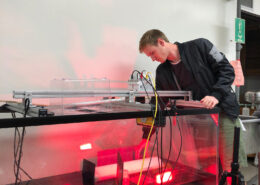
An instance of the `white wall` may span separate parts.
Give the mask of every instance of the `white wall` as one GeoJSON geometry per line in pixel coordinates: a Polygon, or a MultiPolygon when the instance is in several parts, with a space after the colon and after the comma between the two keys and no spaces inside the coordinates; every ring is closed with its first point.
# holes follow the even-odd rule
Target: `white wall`
{"type": "MultiPolygon", "coordinates": [[[[113,80],[127,80],[133,69],[145,70],[153,72],[158,64],[150,62],[148,58],[138,53],[138,42],[143,33],[149,29],[156,28],[161,29],[172,42],[177,41],[181,42],[200,37],[209,39],[231,60],[235,59],[234,24],[234,19],[236,15],[236,0],[187,0],[183,1],[175,0],[158,1],[154,0],[133,0],[129,1],[115,0],[91,0],[87,1],[79,0],[47,0],[43,1],[15,0],[1,0],[0,6],[0,97],[10,96],[12,90],[41,90],[49,88],[49,82],[55,78],[69,78],[74,79],[95,77],[99,78],[106,77],[113,80]]],[[[0,150],[0,184],[12,183],[14,179],[12,171],[12,149],[13,129],[0,129],[0,140],[2,144],[6,143],[4,147],[6,151],[0,150]],[[3,159],[7,165],[3,166],[3,159]],[[6,161],[10,162],[9,166],[6,161]]],[[[70,168],[66,168],[66,160],[63,169],[48,170],[48,165],[54,161],[61,163],[59,156],[65,151],[49,150],[47,143],[44,143],[45,149],[51,158],[46,157],[41,163],[43,173],[33,170],[29,170],[30,175],[36,178],[70,172],[78,170],[78,164],[69,164],[70,168]]],[[[57,126],[28,128],[24,146],[33,145],[36,152],[42,149],[37,143],[37,132],[47,133],[51,130],[53,137],[62,134],[66,135],[72,126],[64,125],[65,133],[57,126]]],[[[23,155],[23,166],[30,169],[30,158],[37,158],[33,156],[23,155]]],[[[81,155],[66,151],[66,155],[70,157],[70,163],[81,155]]],[[[56,143],[57,148],[61,145],[56,143]]]]}
{"type": "Polygon", "coordinates": [[[242,10],[258,15],[260,15],[260,0],[253,0],[253,8],[249,8],[244,6],[241,7],[242,10]]]}
{"type": "Polygon", "coordinates": [[[0,1],[0,68],[0,94],[7,94],[14,90],[41,89],[49,87],[49,81],[55,78],[75,78],[106,77],[113,79],[127,79],[134,66],[139,69],[147,68],[153,70],[156,65],[147,62],[147,58],[138,54],[138,40],[147,29],[158,28],[165,32],[171,41],[185,41],[199,37],[205,37],[210,40],[232,60],[234,56],[234,38],[233,27],[236,5],[235,1],[218,0],[214,1],[200,0],[195,1],[189,0],[184,1],[170,0],[162,2],[156,1],[126,1],[112,0],[84,1],[80,0],[72,1],[57,0],[37,1],[18,0],[14,1],[0,1]],[[103,69],[99,67],[107,66],[103,69]]]}
{"type": "Polygon", "coordinates": [[[254,5],[254,12],[258,15],[260,15],[260,1],[259,0],[255,0],[254,3],[253,7],[254,5]]]}

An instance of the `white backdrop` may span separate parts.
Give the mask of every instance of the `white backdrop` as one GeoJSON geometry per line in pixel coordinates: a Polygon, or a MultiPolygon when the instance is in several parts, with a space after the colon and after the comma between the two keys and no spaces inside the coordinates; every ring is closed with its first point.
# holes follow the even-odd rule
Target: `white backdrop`
{"type": "Polygon", "coordinates": [[[112,79],[120,79],[127,80],[134,67],[141,70],[146,69],[153,72],[157,64],[150,63],[148,59],[138,53],[138,45],[139,39],[144,32],[152,28],[158,28],[165,32],[171,41],[184,41],[201,37],[209,38],[223,52],[232,60],[235,52],[233,39],[234,35],[233,27],[236,5],[236,1],[217,0],[213,1],[203,0],[187,0],[183,1],[173,0],[158,1],[154,0],[132,1],[110,0],[91,0],[87,1],[79,0],[72,1],[66,0],[47,0],[43,1],[15,0],[1,0],[0,6],[0,94],[9,94],[13,90],[43,89],[49,87],[50,80],[57,78],[88,78],[95,77],[99,78],[106,77],[112,79]]]}
{"type": "MultiPolygon", "coordinates": [[[[155,0],[72,0],[33,0],[0,0],[0,93],[1,99],[11,95],[12,90],[43,90],[49,88],[49,82],[53,79],[67,78],[71,79],[100,78],[106,77],[112,80],[127,80],[133,69],[144,70],[153,72],[158,64],[153,62],[145,56],[138,53],[138,42],[143,33],[149,29],[155,28],[160,29],[168,36],[169,40],[173,42],[177,41],[181,42],[200,37],[209,39],[231,60],[235,59],[234,24],[234,19],[236,15],[236,0],[165,0],[161,1],[155,0]]],[[[29,169],[29,174],[35,178],[72,172],[78,170],[78,164],[69,164],[70,168],[64,168],[48,169],[48,165],[55,161],[65,166],[79,156],[75,151],[66,151],[66,156],[72,160],[60,162],[60,156],[64,151],[49,150],[45,147],[46,156],[40,164],[44,173],[31,169],[30,159],[35,156],[23,155],[23,166],[29,169]]],[[[10,183],[14,181],[12,151],[13,129],[0,129],[0,137],[1,149],[4,145],[4,151],[0,149],[0,184],[10,183]]],[[[31,127],[27,133],[24,145],[29,151],[30,145],[34,146],[33,151],[38,151],[41,147],[36,143],[38,137],[50,133],[54,136],[64,133],[64,138],[72,126],[64,125],[63,129],[57,126],[45,127],[31,127]]],[[[61,143],[56,143],[55,147],[60,148],[61,143]]],[[[84,139],[84,133],[80,133],[84,139]]]]}

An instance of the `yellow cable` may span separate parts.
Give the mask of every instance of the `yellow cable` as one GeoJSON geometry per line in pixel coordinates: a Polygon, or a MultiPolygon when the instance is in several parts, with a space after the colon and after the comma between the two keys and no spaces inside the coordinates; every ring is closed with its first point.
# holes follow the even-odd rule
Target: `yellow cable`
{"type": "MultiPolygon", "coordinates": [[[[151,72],[147,72],[145,77],[146,77],[147,80],[149,75],[149,73],[152,79],[154,84],[156,84],[154,82],[154,78],[153,80],[151,72]]],[[[155,88],[155,85],[154,86],[155,88]]]]}
{"type": "MultiPolygon", "coordinates": [[[[143,168],[144,164],[145,156],[146,156],[146,152],[148,144],[151,134],[152,130],[153,130],[154,122],[156,118],[157,110],[157,105],[158,103],[157,94],[155,90],[155,97],[156,101],[155,108],[155,112],[154,117],[150,131],[148,136],[147,139],[144,151],[142,164],[139,177],[137,185],[139,185],[142,175],[143,168]]],[[[155,84],[153,84],[156,91],[156,88],[155,83],[153,78],[153,83],[155,84]]]]}
{"type": "Polygon", "coordinates": [[[156,86],[155,81],[153,77],[151,72],[147,72],[146,77],[147,81],[148,79],[149,74],[153,82],[154,89],[156,90],[156,86]]]}

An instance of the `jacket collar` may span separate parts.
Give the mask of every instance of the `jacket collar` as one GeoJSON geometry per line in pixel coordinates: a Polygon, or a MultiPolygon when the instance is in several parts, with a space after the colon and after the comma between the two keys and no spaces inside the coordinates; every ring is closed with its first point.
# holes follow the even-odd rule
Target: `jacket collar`
{"type": "MultiPolygon", "coordinates": [[[[182,62],[183,60],[183,52],[184,54],[183,44],[178,42],[174,42],[174,44],[176,44],[178,48],[180,54],[180,58],[182,62]]],[[[165,62],[165,65],[171,66],[171,62],[167,59],[165,62]]]]}
{"type": "Polygon", "coordinates": [[[178,47],[179,53],[182,61],[183,52],[184,52],[183,44],[178,42],[173,43],[176,44],[178,47]]]}

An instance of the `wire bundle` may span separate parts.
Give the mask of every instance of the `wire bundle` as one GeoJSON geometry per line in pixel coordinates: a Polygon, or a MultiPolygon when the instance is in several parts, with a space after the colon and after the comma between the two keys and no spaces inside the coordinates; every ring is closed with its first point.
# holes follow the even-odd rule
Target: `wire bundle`
{"type": "MultiPolygon", "coordinates": [[[[152,77],[152,82],[149,74],[151,74],[150,72],[146,73],[145,78],[144,75],[144,71],[140,72],[138,70],[134,70],[131,75],[131,79],[133,79],[133,75],[136,71],[139,76],[137,74],[137,80],[140,77],[142,84],[143,84],[143,78],[148,84],[150,84],[154,92],[155,98],[155,111],[153,115],[153,121],[147,140],[143,156],[143,160],[137,185],[139,185],[141,180],[143,167],[149,140],[150,140],[151,133],[153,129],[154,123],[155,120],[157,115],[159,115],[159,123],[160,121],[160,115],[162,114],[157,114],[157,112],[161,111],[160,105],[158,103],[158,98],[163,107],[167,107],[166,106],[164,102],[158,94],[156,90],[156,85],[154,80],[152,77]],[[157,110],[158,105],[159,106],[159,110],[157,110]]],[[[158,132],[159,128],[156,128],[156,136],[152,150],[150,160],[148,166],[147,171],[142,184],[144,184],[147,174],[148,174],[151,161],[154,150],[155,144],[157,144],[157,152],[159,167],[159,173],[163,175],[166,170],[167,166],[171,154],[172,142],[172,123],[170,114],[168,110],[166,108],[166,111],[168,115],[170,123],[170,144],[168,156],[164,169],[162,169],[163,167],[163,159],[162,161],[163,155],[163,150],[162,146],[163,140],[163,129],[161,126],[161,158],[159,152],[158,132]]],[[[180,134],[181,140],[180,147],[176,160],[172,169],[172,171],[175,169],[177,162],[179,159],[181,153],[182,147],[182,135],[178,119],[178,117],[176,117],[178,127],[180,134]]],[[[146,90],[144,85],[143,85],[146,93],[149,100],[151,103],[150,99],[151,100],[146,90]]],[[[170,174],[167,181],[171,178],[170,174]]],[[[162,184],[162,180],[163,176],[161,176],[161,182],[162,184]]]]}
{"type": "MultiPolygon", "coordinates": [[[[15,181],[15,185],[20,185],[22,181],[22,180],[20,172],[21,170],[31,181],[32,179],[32,178],[21,166],[21,160],[23,152],[22,151],[23,144],[24,138],[26,132],[25,127],[22,127],[22,129],[21,133],[18,127],[15,127],[14,140],[14,169],[15,181]]],[[[29,109],[30,104],[30,100],[29,99],[25,99],[24,116],[25,118],[27,114],[29,109]]],[[[12,112],[12,117],[15,118],[16,118],[16,116],[14,112],[12,112]]],[[[28,185],[30,181],[29,181],[25,184],[28,185]]]]}

